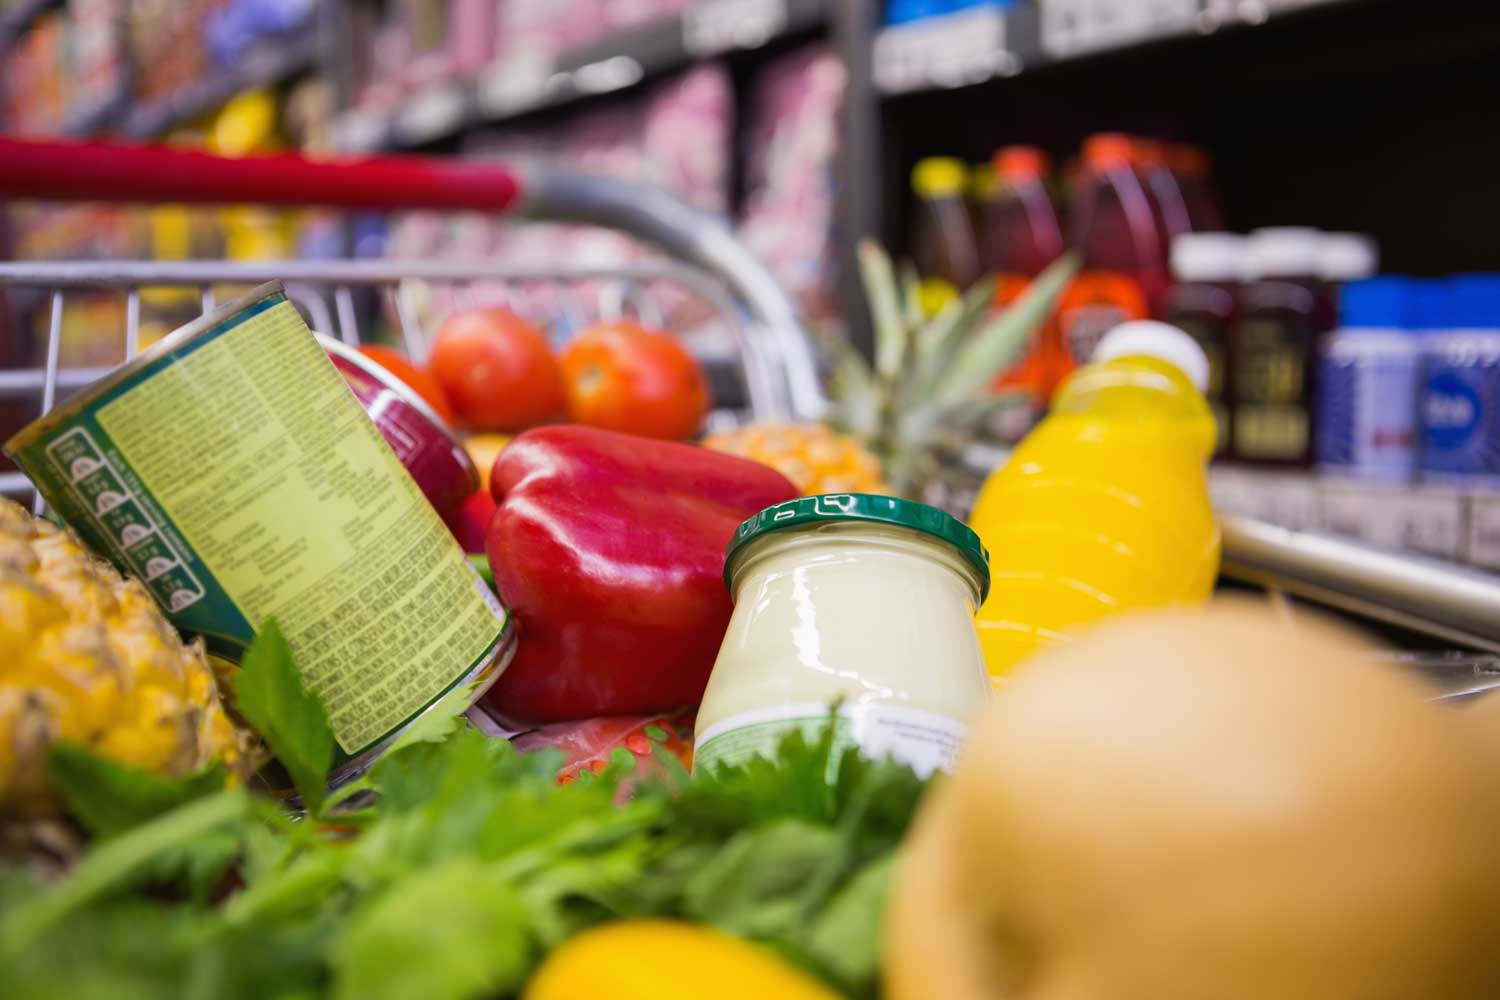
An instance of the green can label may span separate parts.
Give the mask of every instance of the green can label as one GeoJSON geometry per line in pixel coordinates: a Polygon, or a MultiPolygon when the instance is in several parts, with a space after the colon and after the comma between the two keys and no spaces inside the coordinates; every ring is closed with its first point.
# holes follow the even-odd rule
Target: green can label
{"type": "Polygon", "coordinates": [[[236,661],[260,624],[272,616],[280,623],[308,683],[328,708],[342,763],[379,744],[496,656],[508,618],[283,294],[276,290],[199,329],[174,336],[120,374],[7,446],[58,514],[96,550],[144,582],[180,631],[203,636],[212,651],[236,661]]]}

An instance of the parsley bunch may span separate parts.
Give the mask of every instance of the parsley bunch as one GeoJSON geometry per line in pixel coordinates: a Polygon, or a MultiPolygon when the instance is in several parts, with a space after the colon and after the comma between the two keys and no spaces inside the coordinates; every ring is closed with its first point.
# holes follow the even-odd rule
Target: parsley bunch
{"type": "Polygon", "coordinates": [[[791,733],[775,757],[690,775],[672,755],[661,752],[664,776],[636,776],[632,755],[621,749],[604,773],[557,785],[558,752],[525,753],[467,728],[452,712],[430,712],[361,780],[328,798],[323,794],[334,744],[323,708],[301,682],[284,641],[270,622],[238,672],[236,702],[294,779],[309,814],[297,819],[277,801],[229,786],[217,768],[180,780],[163,779],[62,746],[48,763],[72,813],[96,838],[88,855],[61,881],[44,887],[17,870],[0,876],[0,994],[11,1000],[200,997],[217,1000],[333,997],[366,1000],[420,996],[439,1000],[515,996],[544,954],[582,929],[617,917],[666,916],[702,922],[766,943],[852,997],[874,996],[881,914],[893,859],[924,785],[904,766],[835,751],[831,725],[815,740],[791,733]]]}

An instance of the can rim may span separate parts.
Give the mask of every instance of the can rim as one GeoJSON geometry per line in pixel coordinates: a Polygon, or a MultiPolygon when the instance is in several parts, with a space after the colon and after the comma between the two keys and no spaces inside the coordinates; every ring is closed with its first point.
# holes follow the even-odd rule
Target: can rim
{"type": "Polygon", "coordinates": [[[424,399],[392,373],[344,342],[325,334],[314,331],[314,337],[325,352],[349,363],[378,382],[385,388],[415,410],[437,429],[452,446],[471,483],[471,493],[480,490],[481,480],[478,469],[457,433],[424,399]]]}
{"type": "Polygon", "coordinates": [[[167,355],[255,303],[286,292],[281,280],[274,280],[257,286],[246,294],[232,299],[169,333],[159,341],[80,390],[68,400],[58,403],[14,434],[0,450],[11,456],[47,434],[59,424],[71,419],[97,402],[98,398],[119,385],[134,373],[167,355]]]}

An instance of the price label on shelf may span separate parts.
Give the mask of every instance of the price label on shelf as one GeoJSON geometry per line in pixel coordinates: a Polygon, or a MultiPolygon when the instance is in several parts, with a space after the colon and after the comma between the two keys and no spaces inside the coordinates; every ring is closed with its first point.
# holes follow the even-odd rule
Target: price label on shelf
{"type": "Polygon", "coordinates": [[[519,55],[501,60],[480,79],[478,96],[482,112],[492,115],[513,114],[541,106],[548,98],[555,69],[550,59],[538,56],[519,55]]]}
{"type": "Polygon", "coordinates": [[[396,118],[395,125],[397,137],[404,144],[420,144],[452,133],[460,129],[468,113],[468,103],[464,90],[457,85],[449,84],[429,87],[420,92],[401,109],[396,118]]]}
{"type": "Polygon", "coordinates": [[[1354,537],[1386,549],[1426,554],[1450,560],[1463,558],[1466,547],[1466,498],[1455,493],[1370,485],[1338,483],[1328,486],[1325,507],[1329,530],[1354,537]]]}
{"type": "Polygon", "coordinates": [[[1471,501],[1470,524],[1468,536],[1467,557],[1471,562],[1487,568],[1500,570],[1500,496],[1476,497],[1471,501]]]}
{"type": "Polygon", "coordinates": [[[706,57],[737,49],[755,48],[765,44],[784,30],[788,22],[786,0],[711,0],[688,6],[682,16],[684,49],[694,57],[706,57]]]}
{"type": "Polygon", "coordinates": [[[957,87],[1020,71],[1022,61],[1011,43],[1006,12],[998,8],[982,7],[886,28],[877,35],[874,51],[873,74],[877,87],[888,93],[899,93],[931,87],[957,87]]]}
{"type": "Polygon", "coordinates": [[[1132,3],[1122,3],[1117,0],[1043,0],[1041,33],[1043,50],[1055,57],[1066,57],[1093,51],[1115,48],[1163,37],[1197,30],[1202,9],[1199,0],[1138,0],[1132,3]]]}

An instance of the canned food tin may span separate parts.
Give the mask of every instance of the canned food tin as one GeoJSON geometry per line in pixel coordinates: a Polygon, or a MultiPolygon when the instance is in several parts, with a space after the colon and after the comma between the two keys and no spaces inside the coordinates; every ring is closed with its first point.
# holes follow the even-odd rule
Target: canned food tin
{"type": "Polygon", "coordinates": [[[445,517],[451,514],[480,487],[480,476],[471,458],[443,419],[417,394],[381,366],[341,342],[321,335],[317,338],[364,409],[432,505],[445,517]]]}
{"type": "Polygon", "coordinates": [[[507,666],[516,637],[509,615],[475,573],[431,505],[356,400],[278,283],[271,283],[187,325],[20,432],[5,447],[61,518],[124,571],[141,579],[180,631],[202,636],[212,652],[237,662],[263,621],[278,620],[306,681],[326,705],[336,742],[333,784],[357,774],[411,722],[455,689],[471,684],[474,698],[507,666]]]}

